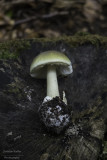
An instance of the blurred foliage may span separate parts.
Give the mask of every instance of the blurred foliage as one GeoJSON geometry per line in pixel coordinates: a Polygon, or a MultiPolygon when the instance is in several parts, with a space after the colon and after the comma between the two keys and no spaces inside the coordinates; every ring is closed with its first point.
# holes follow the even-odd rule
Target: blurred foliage
{"type": "Polygon", "coordinates": [[[107,16],[106,18],[107,10],[107,0],[54,0],[1,0],[0,3],[0,41],[10,40],[11,39],[30,38],[47,37],[51,38],[54,37],[58,37],[64,35],[72,35],[77,32],[88,32],[94,34],[107,35],[107,16]]]}

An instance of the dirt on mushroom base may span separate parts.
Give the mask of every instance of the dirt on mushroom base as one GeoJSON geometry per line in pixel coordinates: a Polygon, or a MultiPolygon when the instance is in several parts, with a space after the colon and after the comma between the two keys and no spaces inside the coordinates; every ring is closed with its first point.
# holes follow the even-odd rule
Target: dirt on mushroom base
{"type": "Polygon", "coordinates": [[[70,119],[71,114],[70,114],[71,112],[70,107],[63,102],[59,97],[57,97],[53,98],[54,99],[48,101],[48,102],[43,103],[40,107],[38,111],[40,116],[41,121],[43,122],[49,132],[57,134],[59,134],[69,125],[70,121],[71,117],[70,119]]]}

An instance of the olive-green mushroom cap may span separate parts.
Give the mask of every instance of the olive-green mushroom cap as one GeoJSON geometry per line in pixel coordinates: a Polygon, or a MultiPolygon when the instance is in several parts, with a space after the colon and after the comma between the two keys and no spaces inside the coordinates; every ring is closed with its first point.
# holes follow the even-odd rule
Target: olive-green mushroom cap
{"type": "Polygon", "coordinates": [[[54,65],[56,67],[57,75],[61,75],[65,76],[71,74],[73,71],[72,67],[71,62],[67,56],[63,53],[56,51],[45,51],[47,52],[43,52],[39,54],[39,55],[35,57],[30,67],[30,74],[32,77],[39,78],[46,78],[47,72],[47,66],[52,65],[54,65]]]}

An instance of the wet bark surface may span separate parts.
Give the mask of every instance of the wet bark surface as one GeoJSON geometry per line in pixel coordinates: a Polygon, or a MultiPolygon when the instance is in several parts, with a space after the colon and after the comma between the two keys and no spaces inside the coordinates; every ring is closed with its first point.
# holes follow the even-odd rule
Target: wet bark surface
{"type": "MultiPolygon", "coordinates": [[[[10,157],[17,157],[22,160],[22,159],[27,160],[29,159],[34,160],[76,160],[97,160],[101,154],[102,150],[102,142],[104,138],[105,128],[106,110],[107,98],[106,100],[107,82],[106,76],[107,60],[107,50],[101,46],[97,47],[93,45],[88,43],[77,47],[71,47],[65,43],[60,41],[56,43],[52,42],[48,42],[44,45],[40,42],[31,41],[31,45],[29,49],[24,49],[21,53],[20,51],[20,56],[16,59],[1,59],[0,62],[0,155],[3,160],[10,157]],[[46,95],[46,80],[42,79],[34,79],[30,76],[29,71],[30,65],[34,57],[40,53],[47,50],[57,50],[63,52],[68,56],[72,63],[73,69],[73,73],[67,77],[63,78],[63,77],[58,78],[60,93],[62,97],[62,92],[65,91],[68,102],[70,109],[71,122],[70,123],[66,130],[62,132],[58,135],[48,131],[48,129],[42,123],[39,116],[38,109],[46,95]]],[[[9,50],[12,48],[10,46],[9,50]]]]}

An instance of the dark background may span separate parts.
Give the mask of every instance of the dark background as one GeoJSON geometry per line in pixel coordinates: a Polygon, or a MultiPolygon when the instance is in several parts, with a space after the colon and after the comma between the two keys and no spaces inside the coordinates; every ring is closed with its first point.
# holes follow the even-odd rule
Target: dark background
{"type": "Polygon", "coordinates": [[[107,16],[106,18],[107,12],[107,0],[1,0],[0,3],[0,41],[10,40],[11,39],[28,38],[49,37],[49,38],[58,37],[64,35],[72,35],[78,32],[86,33],[87,32],[94,34],[98,34],[106,36],[107,34],[107,16]]]}

